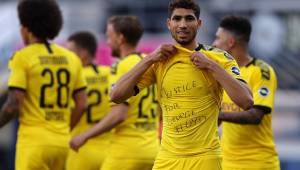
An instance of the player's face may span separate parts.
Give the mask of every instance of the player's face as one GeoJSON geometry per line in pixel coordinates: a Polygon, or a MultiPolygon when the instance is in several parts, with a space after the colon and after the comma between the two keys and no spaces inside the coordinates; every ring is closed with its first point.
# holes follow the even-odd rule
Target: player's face
{"type": "Polygon", "coordinates": [[[197,19],[192,9],[191,9],[178,8],[173,11],[172,16],[168,19],[167,24],[172,36],[175,40],[178,43],[182,45],[187,45],[193,42],[194,41],[197,34],[198,29],[201,25],[201,20],[197,19]]]}
{"type": "Polygon", "coordinates": [[[214,43],[213,41],[213,46],[226,51],[229,52],[230,52],[232,46],[231,42],[232,38],[232,35],[227,31],[222,28],[219,27],[216,33],[214,43]]]}
{"type": "Polygon", "coordinates": [[[107,44],[108,44],[112,51],[112,56],[119,57],[120,57],[120,47],[119,49],[120,43],[120,34],[116,33],[116,32],[112,24],[107,24],[106,33],[107,40],[107,44]]]}

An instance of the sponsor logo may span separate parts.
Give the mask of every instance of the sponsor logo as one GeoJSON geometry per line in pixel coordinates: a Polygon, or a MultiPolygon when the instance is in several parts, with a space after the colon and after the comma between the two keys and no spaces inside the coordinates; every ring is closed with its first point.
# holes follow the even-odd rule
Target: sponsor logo
{"type": "Polygon", "coordinates": [[[234,66],[234,67],[231,68],[232,73],[237,74],[235,75],[240,75],[240,71],[239,68],[234,66]]]}
{"type": "Polygon", "coordinates": [[[264,97],[268,96],[269,92],[269,89],[266,87],[261,87],[259,90],[259,94],[264,97]]]}

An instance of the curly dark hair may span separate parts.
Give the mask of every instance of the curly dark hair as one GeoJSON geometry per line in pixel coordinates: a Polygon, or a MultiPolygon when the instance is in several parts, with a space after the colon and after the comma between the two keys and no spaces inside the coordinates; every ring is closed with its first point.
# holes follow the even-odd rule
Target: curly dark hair
{"type": "Polygon", "coordinates": [[[246,18],[241,16],[237,16],[229,15],[230,16],[226,16],[221,20],[220,25],[220,27],[234,34],[236,38],[240,41],[243,41],[248,43],[250,40],[251,31],[252,29],[250,21],[246,18]]]}
{"type": "Polygon", "coordinates": [[[62,27],[63,21],[61,11],[56,1],[54,0],[21,0],[18,5],[18,15],[21,25],[25,27],[38,38],[42,39],[43,40],[54,39],[58,34],[62,27]]]}
{"type": "Polygon", "coordinates": [[[143,34],[144,30],[142,25],[138,18],[135,16],[124,15],[122,16],[113,16],[108,19],[108,23],[111,24],[116,32],[119,33],[123,34],[127,43],[131,45],[136,46],[138,43],[143,34]]]}
{"type": "Polygon", "coordinates": [[[77,47],[85,49],[90,53],[92,57],[94,57],[96,53],[97,47],[97,41],[95,35],[90,32],[84,31],[80,31],[82,32],[77,32],[71,35],[68,39],[68,41],[70,41],[74,42],[77,47]]]}
{"type": "Polygon", "coordinates": [[[200,6],[193,0],[171,0],[169,3],[168,12],[168,16],[170,19],[172,15],[174,10],[178,8],[191,9],[194,11],[195,16],[199,19],[200,15],[200,6]]]}

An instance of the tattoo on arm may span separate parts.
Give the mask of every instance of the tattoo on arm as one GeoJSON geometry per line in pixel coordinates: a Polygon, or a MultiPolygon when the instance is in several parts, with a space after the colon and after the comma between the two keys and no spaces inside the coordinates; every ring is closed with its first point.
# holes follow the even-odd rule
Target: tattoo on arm
{"type": "Polygon", "coordinates": [[[1,110],[0,115],[0,127],[4,126],[7,123],[12,119],[16,117],[19,113],[22,102],[24,96],[24,92],[19,90],[10,90],[8,93],[8,97],[6,101],[1,110]]]}

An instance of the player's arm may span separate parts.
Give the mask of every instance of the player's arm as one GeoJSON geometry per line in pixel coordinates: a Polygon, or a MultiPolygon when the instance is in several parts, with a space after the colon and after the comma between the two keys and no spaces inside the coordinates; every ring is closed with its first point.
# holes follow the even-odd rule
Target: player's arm
{"type": "Polygon", "coordinates": [[[70,125],[70,129],[72,130],[76,125],[79,121],[82,115],[86,109],[87,105],[87,96],[85,90],[85,88],[81,88],[81,89],[75,91],[73,95],[74,103],[75,101],[75,106],[72,110],[70,125]]]}
{"type": "Polygon", "coordinates": [[[170,56],[174,55],[176,52],[176,48],[172,45],[162,45],[152,53],[147,56],[127,73],[120,78],[116,83],[113,88],[110,95],[112,101],[116,103],[121,103],[128,99],[130,97],[136,94],[137,88],[136,86],[141,76],[155,63],[166,59],[170,56]]]}
{"type": "Polygon", "coordinates": [[[100,121],[94,126],[83,133],[73,138],[70,143],[71,148],[76,151],[85,143],[90,139],[96,136],[100,135],[105,132],[109,131],[119,124],[123,122],[127,117],[128,105],[123,103],[111,107],[110,111],[111,112],[107,115],[100,121]]]}
{"type": "Polygon", "coordinates": [[[266,113],[265,113],[264,109],[261,109],[259,108],[254,107],[250,109],[245,111],[239,112],[233,112],[229,113],[225,112],[221,112],[219,115],[219,121],[224,121],[239,124],[252,124],[257,125],[261,122],[263,118],[266,113]]]}
{"type": "Polygon", "coordinates": [[[0,115],[0,127],[4,126],[7,123],[12,119],[16,117],[19,114],[22,103],[25,95],[25,91],[17,89],[13,89],[11,88],[8,93],[8,97],[6,101],[1,110],[0,115]]]}
{"type": "Polygon", "coordinates": [[[234,103],[235,103],[244,110],[246,110],[250,109],[253,105],[253,101],[252,94],[249,88],[242,82],[236,79],[218,64],[201,53],[199,52],[195,52],[191,57],[191,61],[200,69],[204,69],[208,70],[224,89],[234,103]]]}

